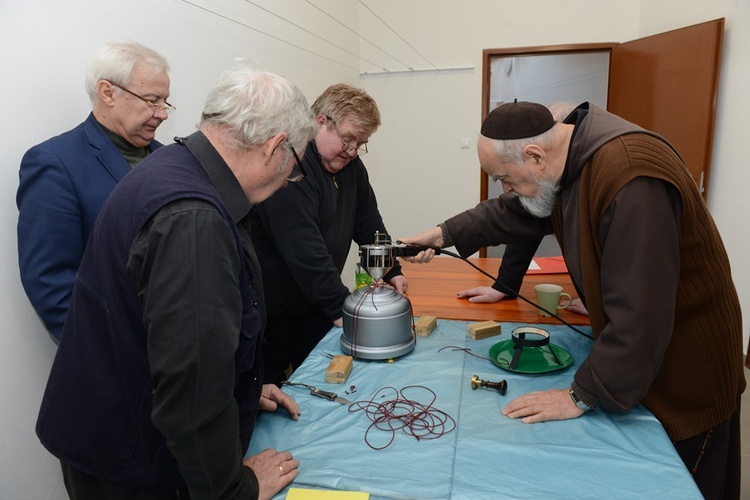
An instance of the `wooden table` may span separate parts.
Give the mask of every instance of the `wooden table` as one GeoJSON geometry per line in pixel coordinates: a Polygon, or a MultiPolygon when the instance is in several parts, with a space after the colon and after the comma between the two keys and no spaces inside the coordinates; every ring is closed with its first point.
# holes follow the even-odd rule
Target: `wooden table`
{"type": "MultiPolygon", "coordinates": [[[[479,286],[491,286],[494,281],[485,276],[460,259],[449,257],[437,257],[427,264],[413,264],[402,261],[403,272],[409,283],[407,295],[411,302],[415,316],[430,315],[443,319],[449,319],[469,321],[484,321],[489,320],[526,323],[560,324],[556,319],[539,315],[534,307],[520,299],[504,299],[497,303],[485,304],[470,303],[467,299],[458,299],[456,296],[459,291],[479,286]]],[[[552,274],[526,274],[520,293],[531,301],[536,301],[534,286],[541,283],[549,283],[561,285],[565,292],[576,298],[577,294],[567,273],[556,273],[552,274]]],[[[471,258],[470,261],[490,274],[496,276],[501,259],[493,258],[471,258]]],[[[560,309],[558,316],[574,325],[586,325],[590,323],[588,317],[560,309]]]]}

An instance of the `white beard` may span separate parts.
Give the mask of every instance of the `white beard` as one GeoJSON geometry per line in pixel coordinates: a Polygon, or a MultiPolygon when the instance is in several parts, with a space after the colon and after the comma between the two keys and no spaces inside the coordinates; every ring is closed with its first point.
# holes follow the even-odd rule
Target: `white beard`
{"type": "Polygon", "coordinates": [[[518,196],[519,200],[524,208],[535,217],[542,218],[550,216],[554,207],[556,195],[559,189],[556,184],[548,180],[542,180],[535,176],[538,185],[539,193],[534,197],[518,196]]]}

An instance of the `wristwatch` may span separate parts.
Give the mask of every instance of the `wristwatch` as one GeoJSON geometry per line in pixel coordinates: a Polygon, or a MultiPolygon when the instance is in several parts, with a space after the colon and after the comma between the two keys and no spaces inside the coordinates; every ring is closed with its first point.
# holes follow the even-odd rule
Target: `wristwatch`
{"type": "Polygon", "coordinates": [[[585,412],[591,411],[591,408],[584,402],[574,393],[573,389],[570,389],[569,392],[571,398],[575,405],[580,409],[585,412]]]}

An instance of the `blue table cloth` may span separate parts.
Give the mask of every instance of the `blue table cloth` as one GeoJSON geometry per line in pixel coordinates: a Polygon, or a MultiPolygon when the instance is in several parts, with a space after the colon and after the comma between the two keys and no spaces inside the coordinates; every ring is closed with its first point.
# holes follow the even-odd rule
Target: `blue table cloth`
{"type": "MultiPolygon", "coordinates": [[[[563,326],[539,325],[550,333],[551,342],[567,350],[573,357],[573,364],[564,370],[538,375],[528,375],[504,371],[487,360],[444,346],[464,347],[485,358],[491,346],[509,338],[513,328],[524,325],[503,322],[501,335],[474,342],[466,333],[467,322],[439,320],[437,328],[428,338],[418,337],[415,351],[392,362],[356,360],[345,385],[325,383],[325,371],[331,360],[325,353],[340,354],[340,327],[331,330],[292,377],[291,381],[308,384],[354,401],[368,401],[385,387],[426,386],[438,396],[433,405],[451,416],[457,423],[456,429],[436,439],[418,440],[399,431],[386,449],[373,450],[364,439],[371,422],[362,411],[352,413],[347,406],[310,395],[305,388],[287,386],[283,389],[298,402],[303,413],[295,423],[284,410],[260,413],[248,452],[248,456],[269,448],[291,451],[301,463],[294,487],[365,491],[375,498],[443,499],[552,498],[558,499],[605,498],[615,499],[652,498],[698,499],[703,498],[657,419],[641,406],[623,416],[600,411],[589,412],[578,419],[527,424],[500,415],[505,405],[517,396],[536,390],[569,387],[576,370],[594,342],[563,326]],[[507,380],[506,396],[486,387],[471,388],[471,375],[490,381],[507,380]]],[[[367,440],[376,447],[385,445],[391,437],[388,432],[372,429],[367,440]]],[[[433,396],[422,389],[406,391],[405,396],[427,405],[433,396]]],[[[284,490],[276,498],[285,498],[284,490]]],[[[386,400],[395,395],[389,391],[386,400]]]]}

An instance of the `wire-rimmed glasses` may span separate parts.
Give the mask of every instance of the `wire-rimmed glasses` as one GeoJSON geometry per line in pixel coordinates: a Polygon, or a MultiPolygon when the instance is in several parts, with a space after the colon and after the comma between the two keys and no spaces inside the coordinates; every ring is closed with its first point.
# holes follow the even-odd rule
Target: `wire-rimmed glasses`
{"type": "Polygon", "coordinates": [[[330,116],[326,116],[327,119],[331,121],[338,136],[342,143],[344,150],[348,152],[353,151],[356,155],[361,156],[368,152],[367,144],[363,143],[359,145],[350,141],[345,140],[341,135],[338,129],[335,121],[330,116]]]}
{"type": "Polygon", "coordinates": [[[155,113],[156,109],[168,112],[175,110],[177,108],[165,100],[163,104],[158,103],[143,97],[135,93],[121,85],[111,81],[105,80],[113,86],[118,88],[143,101],[146,105],[154,110],[155,113]]]}

